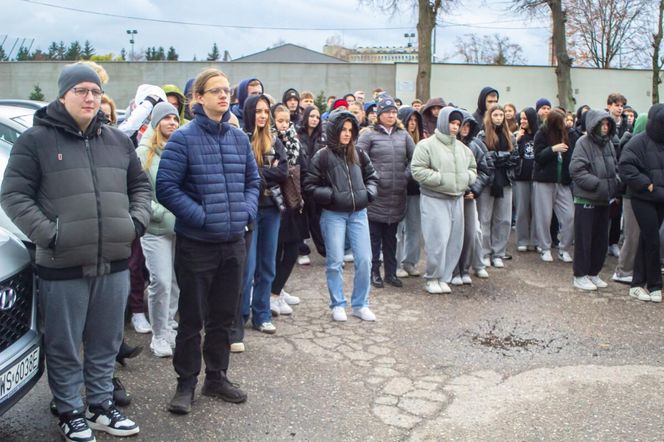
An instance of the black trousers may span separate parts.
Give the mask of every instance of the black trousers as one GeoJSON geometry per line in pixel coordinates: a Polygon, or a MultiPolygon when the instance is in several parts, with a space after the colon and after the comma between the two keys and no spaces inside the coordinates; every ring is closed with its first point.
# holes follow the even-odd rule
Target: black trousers
{"type": "Polygon", "coordinates": [[[610,220],[609,241],[609,245],[618,244],[620,239],[621,230],[622,208],[622,199],[617,199],[610,207],[610,220]]]}
{"type": "Polygon", "coordinates": [[[276,271],[271,290],[271,294],[279,294],[290,276],[298,257],[300,248],[300,243],[296,241],[294,242],[279,243],[278,245],[276,257],[276,271]]]}
{"type": "MultiPolygon", "coordinates": [[[[242,295],[244,288],[242,281],[240,291],[240,301],[238,302],[233,323],[229,335],[229,340],[230,344],[243,342],[244,338],[244,329],[246,321],[244,317],[243,317],[242,295]]],[[[245,243],[245,256],[248,255],[250,246],[252,241],[253,232],[253,228],[245,233],[244,241],[245,243]]],[[[242,280],[244,277],[244,270],[246,263],[243,263],[242,272],[242,280]]]]}
{"type": "Polygon", "coordinates": [[[398,223],[385,223],[369,221],[369,225],[372,253],[372,273],[376,273],[380,272],[380,267],[381,263],[380,259],[381,247],[382,249],[383,257],[385,268],[385,276],[396,276],[396,271],[397,267],[396,260],[396,254],[397,240],[396,236],[398,223]]]}
{"type": "Polygon", "coordinates": [[[634,263],[633,277],[631,287],[642,287],[646,284],[649,291],[662,290],[662,277],[660,267],[660,251],[659,228],[664,218],[664,205],[633,198],[631,200],[632,206],[636,220],[640,228],[640,236],[634,263]]]}
{"type": "Polygon", "coordinates": [[[179,310],[179,323],[173,360],[173,364],[178,377],[178,386],[185,388],[194,388],[201,369],[201,353],[204,359],[206,367],[205,371],[207,379],[220,379],[222,373],[228,369],[230,349],[229,335],[240,300],[243,272],[246,256],[246,246],[243,238],[230,243],[209,243],[194,240],[177,235],[174,265],[177,281],[180,287],[179,310]],[[201,331],[203,327],[206,333],[201,351],[201,331]]]}
{"type": "Polygon", "coordinates": [[[574,277],[593,276],[597,276],[601,270],[605,261],[608,248],[609,210],[609,206],[596,206],[580,204],[575,204],[574,225],[574,235],[575,241],[573,267],[574,277]]]}

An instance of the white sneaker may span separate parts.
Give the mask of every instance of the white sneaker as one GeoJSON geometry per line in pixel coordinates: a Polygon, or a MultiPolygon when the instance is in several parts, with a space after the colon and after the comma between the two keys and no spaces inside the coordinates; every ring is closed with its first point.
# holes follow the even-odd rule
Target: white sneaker
{"type": "Polygon", "coordinates": [[[444,282],[439,280],[439,284],[441,288],[443,294],[448,294],[452,292],[451,289],[448,284],[444,282]]]}
{"type": "Polygon", "coordinates": [[[350,263],[354,262],[354,256],[350,253],[343,256],[343,262],[348,263],[350,263]]]}
{"type": "Polygon", "coordinates": [[[588,278],[592,284],[593,283],[597,288],[605,288],[609,285],[598,276],[588,276],[588,278]]]}
{"type": "Polygon", "coordinates": [[[311,261],[308,255],[299,255],[297,259],[297,264],[300,265],[310,265],[311,263],[311,261]]]}
{"type": "Polygon", "coordinates": [[[460,278],[462,279],[462,283],[466,285],[470,285],[472,284],[472,280],[470,276],[471,275],[465,274],[460,278]]]}
{"type": "Polygon", "coordinates": [[[277,297],[271,296],[270,299],[270,308],[274,316],[283,315],[288,315],[292,314],[293,310],[281,297],[277,297]]]}
{"type": "Polygon", "coordinates": [[[281,290],[280,294],[281,300],[282,298],[284,302],[289,305],[296,305],[300,304],[301,300],[299,297],[292,295],[288,293],[283,290],[281,290]]]}
{"type": "Polygon", "coordinates": [[[541,252],[541,257],[542,261],[547,262],[553,262],[553,259],[550,250],[546,250],[541,252]]]}
{"type": "Polygon", "coordinates": [[[491,265],[491,263],[489,257],[483,257],[485,258],[481,258],[482,265],[484,265],[486,267],[490,267],[491,265]]]}
{"type": "Polygon", "coordinates": [[[644,288],[640,287],[632,287],[634,288],[630,288],[629,293],[630,296],[639,300],[644,301],[651,301],[651,297],[650,295],[644,288]]]}
{"type": "Polygon", "coordinates": [[[342,322],[347,321],[347,316],[344,307],[338,306],[339,307],[334,307],[332,310],[332,317],[334,321],[342,322]]]}
{"type": "Polygon", "coordinates": [[[150,344],[150,348],[155,356],[160,357],[172,357],[173,353],[172,349],[167,339],[153,336],[150,344]]]}
{"type": "Polygon", "coordinates": [[[366,307],[357,308],[353,308],[352,313],[352,315],[359,318],[364,321],[376,321],[376,317],[374,313],[367,307],[365,306],[366,307]]]}
{"type": "Polygon", "coordinates": [[[460,286],[463,285],[463,281],[461,277],[459,276],[454,276],[451,281],[451,284],[456,286],[460,286]]]}
{"type": "Polygon", "coordinates": [[[443,294],[442,289],[437,279],[430,279],[426,281],[425,286],[426,291],[430,294],[443,294]]]}
{"type": "Polygon", "coordinates": [[[527,246],[518,246],[517,249],[518,252],[527,252],[528,249],[527,246]]]}
{"type": "Polygon", "coordinates": [[[175,350],[176,344],[176,342],[177,330],[169,329],[166,338],[166,340],[171,348],[175,350]]]}
{"type": "Polygon", "coordinates": [[[653,302],[660,303],[662,300],[662,295],[661,290],[656,290],[649,293],[650,299],[653,302]]]}
{"type": "Polygon", "coordinates": [[[620,249],[618,245],[619,244],[613,244],[608,247],[608,255],[616,257],[619,257],[620,253],[620,249]]]}
{"type": "Polygon", "coordinates": [[[566,263],[572,263],[573,261],[573,259],[567,251],[562,251],[560,252],[559,252],[558,256],[560,260],[566,263]]]}
{"type": "Polygon", "coordinates": [[[589,278],[587,276],[584,276],[580,277],[574,277],[573,282],[574,287],[582,290],[591,291],[595,291],[597,290],[597,286],[591,282],[589,278]]]}
{"type": "Polygon", "coordinates": [[[401,267],[407,272],[409,276],[413,276],[416,277],[421,275],[420,271],[413,265],[411,264],[405,264],[401,267]]]}
{"type": "Polygon", "coordinates": [[[484,279],[489,278],[489,275],[486,269],[482,268],[483,269],[479,269],[475,270],[475,273],[477,277],[484,279]]]}
{"type": "Polygon", "coordinates": [[[150,324],[147,319],[144,313],[133,313],[131,320],[132,324],[136,332],[142,334],[151,333],[152,329],[150,324]]]}
{"type": "Polygon", "coordinates": [[[628,284],[631,284],[633,276],[621,276],[617,274],[619,273],[614,273],[611,279],[616,282],[628,284]]]}
{"type": "Polygon", "coordinates": [[[402,268],[398,268],[396,272],[396,276],[399,278],[406,278],[410,276],[410,275],[407,271],[402,268]]]}
{"type": "Polygon", "coordinates": [[[243,342],[235,342],[230,345],[230,352],[235,353],[241,353],[245,351],[245,346],[243,342]]]}
{"type": "Polygon", "coordinates": [[[498,268],[504,268],[504,263],[502,259],[503,258],[497,257],[492,259],[492,266],[498,268]]]}

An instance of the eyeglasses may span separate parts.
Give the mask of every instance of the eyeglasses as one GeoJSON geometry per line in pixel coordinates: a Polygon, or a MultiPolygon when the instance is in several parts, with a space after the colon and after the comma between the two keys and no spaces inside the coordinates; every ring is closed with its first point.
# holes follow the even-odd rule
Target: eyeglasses
{"type": "Polygon", "coordinates": [[[209,89],[204,91],[204,93],[209,93],[213,95],[219,96],[223,93],[225,95],[229,96],[231,93],[231,89],[227,87],[218,87],[220,88],[215,88],[209,89]]]}
{"type": "Polygon", "coordinates": [[[78,98],[83,98],[87,97],[88,93],[91,93],[94,99],[100,99],[104,92],[100,89],[96,89],[82,88],[75,87],[71,89],[78,98]]]}

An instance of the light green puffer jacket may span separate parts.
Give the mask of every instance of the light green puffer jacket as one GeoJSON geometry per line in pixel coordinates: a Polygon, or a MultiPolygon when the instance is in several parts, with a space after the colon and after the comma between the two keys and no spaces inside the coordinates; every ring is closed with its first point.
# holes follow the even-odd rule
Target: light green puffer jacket
{"type": "MultiPolygon", "coordinates": [[[[158,150],[151,161],[150,169],[146,171],[152,190],[151,203],[152,213],[149,224],[146,231],[151,234],[160,236],[165,235],[174,234],[175,216],[167,209],[157,201],[155,189],[156,177],[159,165],[162,150],[158,150]]],[[[147,137],[143,137],[136,151],[144,169],[146,163],[149,150],[147,137]]]]}
{"type": "Polygon", "coordinates": [[[419,142],[415,149],[411,164],[411,170],[413,178],[420,183],[420,190],[422,194],[437,198],[462,196],[477,177],[476,161],[470,149],[454,137],[450,136],[448,121],[450,113],[457,110],[451,107],[446,107],[440,111],[437,128],[433,136],[419,142]]]}

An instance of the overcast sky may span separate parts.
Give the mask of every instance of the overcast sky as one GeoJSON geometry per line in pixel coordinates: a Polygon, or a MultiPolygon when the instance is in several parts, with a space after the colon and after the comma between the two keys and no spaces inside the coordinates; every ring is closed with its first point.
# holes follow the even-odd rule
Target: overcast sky
{"type": "MultiPolygon", "coordinates": [[[[360,5],[360,0],[291,0],[245,1],[193,0],[179,1],[117,0],[104,2],[80,0],[3,0],[0,42],[8,53],[18,37],[20,43],[25,38],[28,46],[34,38],[33,48],[46,50],[51,41],[90,41],[98,54],[119,53],[123,47],[130,53],[128,29],[138,30],[135,40],[136,53],[152,46],[175,47],[181,60],[204,59],[215,41],[222,53],[226,49],[233,59],[261,51],[281,41],[300,45],[320,52],[328,37],[339,34],[345,46],[401,46],[407,43],[404,33],[416,32],[417,17],[409,10],[391,17],[370,6],[360,5]],[[149,21],[138,18],[192,23],[182,24],[149,21]],[[92,14],[66,9],[71,8],[97,13],[92,14]],[[221,27],[237,26],[245,28],[221,27]]],[[[463,34],[474,33],[481,35],[499,33],[522,45],[527,63],[535,65],[547,64],[549,29],[546,18],[527,20],[508,10],[509,0],[462,0],[463,6],[452,10],[437,31],[436,57],[449,61],[461,61],[454,56],[456,39],[463,34]]]]}

